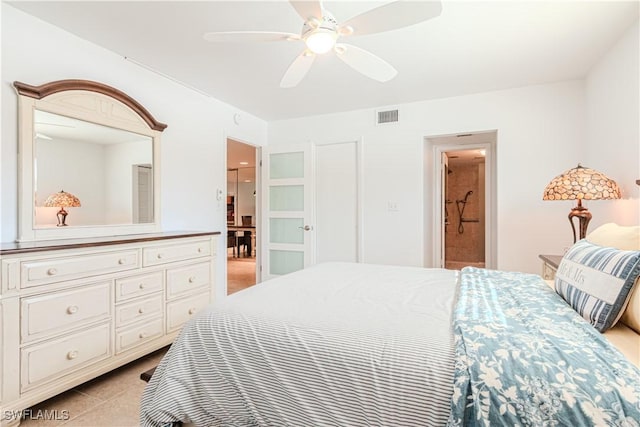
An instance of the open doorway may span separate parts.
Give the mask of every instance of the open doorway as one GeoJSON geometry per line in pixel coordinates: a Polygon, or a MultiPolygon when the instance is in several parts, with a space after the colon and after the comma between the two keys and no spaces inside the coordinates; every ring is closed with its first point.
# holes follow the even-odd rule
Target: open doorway
{"type": "Polygon", "coordinates": [[[433,267],[459,269],[466,266],[496,268],[497,249],[496,164],[497,131],[484,131],[480,132],[426,137],[426,148],[432,153],[432,167],[426,167],[426,183],[432,183],[433,193],[432,199],[425,197],[425,208],[434,213],[431,219],[433,267]]]}
{"type": "Polygon", "coordinates": [[[259,212],[257,200],[259,191],[258,186],[259,181],[256,167],[257,149],[253,146],[233,139],[227,138],[227,183],[226,206],[227,234],[227,295],[231,294],[251,286],[257,283],[257,245],[259,228],[257,226],[259,222],[257,216],[259,212]]]}
{"type": "Polygon", "coordinates": [[[466,266],[485,267],[485,149],[474,149],[472,150],[457,150],[443,152],[445,166],[444,183],[443,187],[445,216],[444,221],[444,268],[458,270],[466,266]]]}

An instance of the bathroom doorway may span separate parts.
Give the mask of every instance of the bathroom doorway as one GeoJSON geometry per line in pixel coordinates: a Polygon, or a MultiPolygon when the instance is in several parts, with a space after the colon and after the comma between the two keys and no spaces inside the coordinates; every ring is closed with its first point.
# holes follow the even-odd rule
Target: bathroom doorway
{"type": "Polygon", "coordinates": [[[426,252],[425,265],[443,268],[459,269],[465,266],[496,268],[497,249],[496,162],[497,131],[478,131],[480,132],[425,137],[426,154],[425,181],[427,190],[425,194],[425,209],[432,215],[425,215],[425,228],[432,230],[432,235],[427,234],[426,239],[432,242],[431,252],[426,252]]]}
{"type": "Polygon", "coordinates": [[[444,189],[445,210],[444,245],[444,268],[458,270],[466,266],[485,267],[485,150],[481,149],[448,151],[444,152],[446,173],[444,189]]]}
{"type": "Polygon", "coordinates": [[[259,212],[258,206],[259,184],[257,169],[258,149],[254,146],[233,139],[227,138],[227,183],[226,206],[227,244],[227,295],[231,294],[256,284],[259,276],[257,270],[259,255],[257,250],[258,246],[259,222],[257,216],[259,212]]]}

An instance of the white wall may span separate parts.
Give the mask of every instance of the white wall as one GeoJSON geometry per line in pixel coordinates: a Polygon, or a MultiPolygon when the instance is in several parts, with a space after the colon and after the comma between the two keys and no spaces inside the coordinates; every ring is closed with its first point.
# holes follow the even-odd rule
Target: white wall
{"type": "Polygon", "coordinates": [[[618,183],[622,191],[623,200],[590,202],[587,207],[593,215],[589,230],[607,222],[615,222],[625,225],[640,225],[640,187],[634,181],[640,178],[640,30],[637,21],[592,69],[586,80],[587,120],[587,131],[585,165],[604,173],[618,183]]]}
{"type": "MultiPolygon", "coordinates": [[[[156,119],[169,125],[162,135],[161,147],[162,229],[167,230],[223,230],[225,226],[225,200],[216,200],[216,189],[225,189],[226,172],[224,167],[225,135],[230,134],[237,138],[261,146],[267,141],[267,127],[266,122],[219,101],[186,88],[179,84],[136,65],[115,54],[17,10],[3,2],[1,6],[2,32],[2,82],[1,179],[2,205],[1,209],[2,241],[13,241],[17,236],[17,97],[11,83],[16,80],[36,85],[56,80],[74,78],[99,81],[123,91],[133,97],[152,113],[156,119]],[[233,118],[234,113],[240,113],[243,118],[241,125],[234,125],[233,118]]],[[[218,261],[217,278],[219,287],[224,285],[225,259],[221,257],[218,261]]],[[[219,240],[219,253],[224,254],[225,240],[223,235],[219,240]]],[[[218,295],[224,295],[224,288],[218,288],[218,295]]]]}
{"type": "Polygon", "coordinates": [[[400,105],[400,124],[376,126],[374,122],[375,113],[373,109],[273,122],[269,123],[269,145],[300,143],[305,140],[326,143],[362,139],[364,183],[362,191],[364,224],[364,262],[421,266],[431,266],[432,252],[431,224],[432,210],[423,210],[423,200],[432,198],[431,170],[432,166],[431,152],[425,149],[424,137],[497,129],[497,162],[498,268],[539,273],[541,265],[537,255],[541,253],[559,253],[573,241],[566,216],[571,204],[542,202],[542,193],[545,186],[554,176],[578,162],[576,155],[585,139],[585,103],[583,81],[566,82],[400,105]],[[388,211],[388,202],[396,203],[399,211],[388,211]]]}

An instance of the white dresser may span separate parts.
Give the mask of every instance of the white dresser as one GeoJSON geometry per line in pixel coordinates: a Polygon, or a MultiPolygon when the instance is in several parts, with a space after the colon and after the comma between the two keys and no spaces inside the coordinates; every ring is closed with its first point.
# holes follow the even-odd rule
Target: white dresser
{"type": "Polygon", "coordinates": [[[3,244],[0,250],[0,404],[3,426],[15,424],[12,414],[171,343],[184,323],[214,298],[216,232],[173,232],[106,238],[32,242],[19,244],[3,244]]]}

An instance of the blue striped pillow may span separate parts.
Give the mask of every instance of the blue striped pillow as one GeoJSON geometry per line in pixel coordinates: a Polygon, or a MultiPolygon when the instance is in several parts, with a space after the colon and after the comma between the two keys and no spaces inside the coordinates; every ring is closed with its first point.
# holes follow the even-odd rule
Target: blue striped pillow
{"type": "Polygon", "coordinates": [[[555,288],[557,293],[575,310],[595,327],[598,331],[603,332],[614,326],[624,311],[629,299],[634,284],[640,273],[640,251],[626,251],[608,247],[598,246],[583,239],[574,244],[565,255],[559,265],[555,278],[555,288]]]}

